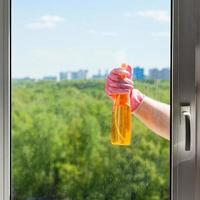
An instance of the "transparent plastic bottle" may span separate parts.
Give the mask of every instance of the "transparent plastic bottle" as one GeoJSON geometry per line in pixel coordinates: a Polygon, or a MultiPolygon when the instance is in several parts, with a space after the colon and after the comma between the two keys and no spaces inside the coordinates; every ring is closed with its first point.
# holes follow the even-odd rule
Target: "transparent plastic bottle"
{"type": "Polygon", "coordinates": [[[115,97],[112,115],[112,130],[111,143],[114,145],[129,145],[131,144],[132,134],[131,135],[132,127],[132,120],[130,102],[130,95],[128,94],[119,94],[115,97]]]}

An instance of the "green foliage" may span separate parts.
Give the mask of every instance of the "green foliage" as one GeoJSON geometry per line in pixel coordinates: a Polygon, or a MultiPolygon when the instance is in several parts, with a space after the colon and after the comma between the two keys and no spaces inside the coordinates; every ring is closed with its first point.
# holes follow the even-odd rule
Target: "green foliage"
{"type": "MultiPolygon", "coordinates": [[[[22,82],[13,84],[12,120],[12,149],[13,169],[12,173],[13,183],[13,196],[15,200],[26,200],[30,197],[44,197],[48,199],[71,200],[165,200],[169,199],[169,142],[154,134],[136,119],[133,119],[133,141],[131,146],[125,147],[112,146],[110,142],[111,121],[112,101],[104,94],[104,81],[63,81],[58,83],[53,81],[41,81],[36,83],[32,82],[22,82]]],[[[134,85],[147,95],[167,103],[169,102],[169,82],[136,82],[134,85]]]]}

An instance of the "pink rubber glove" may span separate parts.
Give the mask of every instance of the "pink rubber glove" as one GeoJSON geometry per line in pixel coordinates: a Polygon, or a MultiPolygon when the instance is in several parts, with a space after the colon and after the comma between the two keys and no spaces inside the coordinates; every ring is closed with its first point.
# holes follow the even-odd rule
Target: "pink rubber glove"
{"type": "Polygon", "coordinates": [[[105,90],[108,96],[114,99],[116,94],[122,94],[129,93],[130,95],[131,111],[134,112],[137,110],[142,103],[144,98],[144,96],[139,90],[135,89],[134,90],[134,85],[132,79],[132,68],[128,65],[125,66],[123,63],[122,68],[116,68],[111,71],[107,78],[106,83],[105,90]]]}

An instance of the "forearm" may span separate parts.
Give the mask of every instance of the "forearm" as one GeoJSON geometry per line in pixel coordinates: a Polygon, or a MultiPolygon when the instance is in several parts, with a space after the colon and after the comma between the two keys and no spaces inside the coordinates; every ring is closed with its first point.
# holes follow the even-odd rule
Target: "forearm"
{"type": "Polygon", "coordinates": [[[141,121],[149,128],[154,132],[164,138],[165,138],[169,140],[170,138],[170,106],[166,104],[156,101],[148,97],[145,97],[142,103],[138,109],[134,112],[134,115],[141,121]]]}

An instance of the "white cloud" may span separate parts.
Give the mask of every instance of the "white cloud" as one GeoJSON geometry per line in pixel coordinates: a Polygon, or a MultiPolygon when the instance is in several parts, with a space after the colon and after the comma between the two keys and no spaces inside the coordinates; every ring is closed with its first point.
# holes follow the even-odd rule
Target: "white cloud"
{"type": "Polygon", "coordinates": [[[64,21],[64,18],[56,15],[45,15],[41,17],[37,20],[33,22],[26,25],[25,27],[29,29],[35,30],[42,29],[47,29],[56,27],[57,25],[64,21]]]}
{"type": "Polygon", "coordinates": [[[136,12],[136,16],[139,16],[148,18],[152,19],[156,21],[165,22],[169,22],[170,20],[170,16],[166,10],[148,10],[146,11],[140,11],[136,12]]]}
{"type": "Polygon", "coordinates": [[[92,29],[91,29],[87,32],[92,35],[97,35],[105,37],[117,37],[118,35],[118,33],[114,31],[99,31],[92,29]]]}

